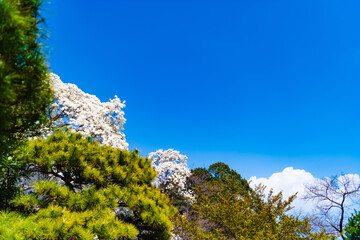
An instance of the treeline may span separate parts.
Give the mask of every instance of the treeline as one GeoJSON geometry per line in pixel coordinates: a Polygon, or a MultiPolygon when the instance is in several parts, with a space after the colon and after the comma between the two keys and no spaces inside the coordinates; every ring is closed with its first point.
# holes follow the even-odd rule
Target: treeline
{"type": "MultiPolygon", "coordinates": [[[[186,166],[186,157],[173,150],[159,150],[148,157],[141,157],[138,150],[128,151],[125,136],[122,131],[125,120],[123,110],[125,104],[116,97],[109,102],[102,103],[94,96],[84,93],[74,85],[62,83],[56,75],[49,74],[41,47],[44,35],[40,27],[44,20],[39,11],[41,0],[0,0],[0,239],[172,239],[335,239],[336,234],[330,234],[324,229],[315,228],[314,219],[289,214],[295,196],[283,200],[282,193],[265,193],[264,186],[250,187],[248,182],[226,164],[220,162],[205,168],[189,170],[186,166]]],[[[345,235],[343,229],[340,235],[352,239],[359,237],[359,215],[355,214],[349,222],[345,235]]]]}

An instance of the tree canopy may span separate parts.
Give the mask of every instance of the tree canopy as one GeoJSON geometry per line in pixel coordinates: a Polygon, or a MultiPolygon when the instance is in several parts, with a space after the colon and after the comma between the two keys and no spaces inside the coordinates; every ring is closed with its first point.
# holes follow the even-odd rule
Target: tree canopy
{"type": "Polygon", "coordinates": [[[7,234],[18,239],[92,239],[96,238],[101,239],[132,239],[136,236],[140,239],[168,239],[173,225],[170,219],[176,212],[169,202],[168,198],[159,191],[152,183],[157,173],[152,169],[150,160],[139,156],[137,151],[131,152],[101,145],[94,139],[66,131],[59,131],[44,139],[31,140],[27,146],[19,150],[18,157],[36,177],[42,179],[29,186],[27,193],[14,199],[12,203],[20,214],[4,214],[0,217],[0,221],[12,222],[17,228],[10,231],[0,231],[0,236],[4,237],[7,234]],[[20,226],[16,223],[20,218],[25,224],[20,226]]]}
{"type": "Polygon", "coordinates": [[[277,194],[270,192],[267,196],[264,191],[265,187],[261,186],[251,189],[246,181],[235,171],[230,169],[229,166],[223,163],[217,163],[210,166],[208,170],[203,168],[195,169],[192,176],[189,178],[193,185],[196,195],[196,199],[187,213],[177,218],[175,232],[180,239],[330,239],[323,233],[314,233],[310,223],[311,219],[301,219],[288,213],[291,208],[291,203],[295,199],[295,195],[284,201],[281,193],[277,194]]]}
{"type": "Polygon", "coordinates": [[[42,34],[39,25],[43,20],[39,14],[40,0],[30,0],[26,1],[18,0],[2,0],[0,3],[0,207],[6,207],[9,199],[17,192],[16,183],[16,179],[21,175],[18,164],[12,157],[12,151],[20,145],[20,141],[34,134],[47,119],[47,107],[51,104],[52,95],[47,76],[47,69],[44,55],[41,50],[41,44],[40,42],[42,34]]]}
{"type": "Polygon", "coordinates": [[[360,238],[360,212],[355,211],[352,215],[348,220],[348,222],[345,227],[345,235],[346,239],[359,240],[360,238]]]}

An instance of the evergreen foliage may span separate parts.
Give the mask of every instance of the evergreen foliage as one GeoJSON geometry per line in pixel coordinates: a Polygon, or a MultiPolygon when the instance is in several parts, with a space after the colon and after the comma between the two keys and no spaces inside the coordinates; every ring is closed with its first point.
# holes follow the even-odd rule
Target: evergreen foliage
{"type": "Polygon", "coordinates": [[[247,180],[242,178],[241,175],[234,170],[230,168],[226,163],[218,162],[210,165],[208,169],[202,168],[197,168],[191,171],[191,175],[187,181],[187,186],[197,195],[204,194],[208,196],[214,195],[213,194],[218,191],[224,191],[235,192],[242,191],[244,194],[251,191],[250,187],[247,180]]]}
{"type": "Polygon", "coordinates": [[[186,215],[178,216],[174,232],[180,239],[292,239],[332,239],[323,233],[316,233],[312,232],[311,224],[311,219],[301,219],[288,213],[291,208],[290,204],[294,200],[296,196],[292,196],[287,200],[283,200],[281,192],[276,195],[271,192],[266,196],[264,192],[265,187],[259,186],[254,189],[250,188],[236,171],[232,170],[224,163],[216,163],[209,167],[209,170],[203,169],[196,169],[192,172],[199,176],[194,180],[200,180],[201,184],[194,188],[197,194],[196,199],[191,206],[191,210],[186,215]]]}
{"type": "Polygon", "coordinates": [[[356,212],[352,214],[352,215],[349,219],[347,224],[345,227],[345,233],[346,239],[356,240],[360,240],[360,212],[356,212]]]}
{"type": "Polygon", "coordinates": [[[19,164],[12,156],[12,152],[22,141],[26,137],[33,135],[47,119],[46,111],[51,102],[52,96],[47,77],[47,69],[41,49],[41,45],[39,41],[41,39],[39,25],[43,20],[39,14],[39,8],[42,2],[38,0],[2,0],[0,3],[0,208],[6,207],[9,199],[11,199],[18,190],[16,186],[16,181],[21,174],[19,164]]]}
{"type": "MultiPolygon", "coordinates": [[[[13,205],[24,216],[3,213],[0,222],[6,218],[11,222],[21,218],[27,224],[11,230],[12,234],[22,236],[15,239],[95,239],[135,239],[169,239],[171,230],[173,226],[170,218],[177,212],[169,203],[169,199],[150,183],[156,177],[156,173],[152,168],[150,160],[139,156],[137,151],[131,152],[113,148],[109,146],[100,146],[98,142],[91,138],[86,138],[80,134],[71,133],[67,131],[59,131],[44,139],[33,140],[19,152],[18,158],[29,166],[29,171],[33,172],[35,177],[42,173],[48,180],[40,180],[35,182],[28,193],[13,200],[13,205]]],[[[0,232],[0,236],[4,237],[6,233],[0,232]]]]}
{"type": "Polygon", "coordinates": [[[225,185],[230,188],[229,189],[229,190],[238,191],[240,188],[246,192],[252,191],[249,185],[247,180],[242,178],[241,175],[234,170],[230,168],[227,164],[220,162],[219,162],[209,166],[208,171],[210,176],[209,181],[213,186],[218,185],[222,186],[225,185]]]}

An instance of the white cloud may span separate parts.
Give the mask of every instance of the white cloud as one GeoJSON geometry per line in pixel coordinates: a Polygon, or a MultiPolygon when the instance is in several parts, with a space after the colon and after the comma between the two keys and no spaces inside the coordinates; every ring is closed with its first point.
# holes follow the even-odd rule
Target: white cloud
{"type": "MultiPolygon", "coordinates": [[[[293,194],[297,193],[297,199],[293,203],[294,211],[305,215],[310,214],[315,210],[316,202],[314,201],[308,201],[303,199],[305,192],[305,185],[310,185],[323,180],[316,178],[310,173],[302,169],[295,169],[292,167],[286,167],[282,172],[278,172],[273,174],[268,178],[258,178],[254,176],[249,179],[250,183],[250,186],[254,187],[255,185],[262,184],[266,186],[268,192],[271,188],[276,194],[281,191],[282,191],[285,200],[286,199],[293,194]]],[[[346,177],[352,181],[355,185],[360,184],[360,176],[357,174],[347,174],[343,176],[339,176],[339,179],[346,177]]],[[[347,205],[349,206],[352,205],[352,201],[350,200],[347,205]]]]}
{"type": "Polygon", "coordinates": [[[267,187],[267,191],[273,189],[274,193],[282,192],[285,200],[292,195],[297,193],[297,198],[293,203],[294,209],[293,211],[297,212],[301,212],[305,214],[311,213],[314,209],[316,203],[312,201],[307,201],[303,199],[305,192],[305,185],[309,185],[315,182],[316,180],[312,174],[302,169],[295,169],[292,167],[286,167],[282,172],[278,172],[273,174],[268,178],[258,178],[255,176],[251,177],[249,180],[252,187],[261,183],[267,187]]]}

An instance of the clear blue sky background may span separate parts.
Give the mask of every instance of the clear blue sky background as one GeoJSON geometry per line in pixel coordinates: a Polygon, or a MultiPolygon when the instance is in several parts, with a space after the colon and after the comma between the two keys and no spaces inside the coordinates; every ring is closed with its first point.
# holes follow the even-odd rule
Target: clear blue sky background
{"type": "Polygon", "coordinates": [[[145,155],[160,148],[174,148],[189,156],[189,167],[206,167],[217,161],[223,161],[247,178],[251,176],[266,177],[289,166],[304,169],[319,177],[342,173],[360,173],[360,1],[306,0],[299,1],[279,0],[267,1],[259,0],[223,1],[171,0],[158,1],[146,0],[90,0],[84,1],[54,0],[45,6],[47,25],[51,37],[47,43],[51,69],[65,82],[76,83],[83,91],[97,95],[103,102],[116,95],[127,102],[125,133],[131,149],[138,148],[145,155]]]}

